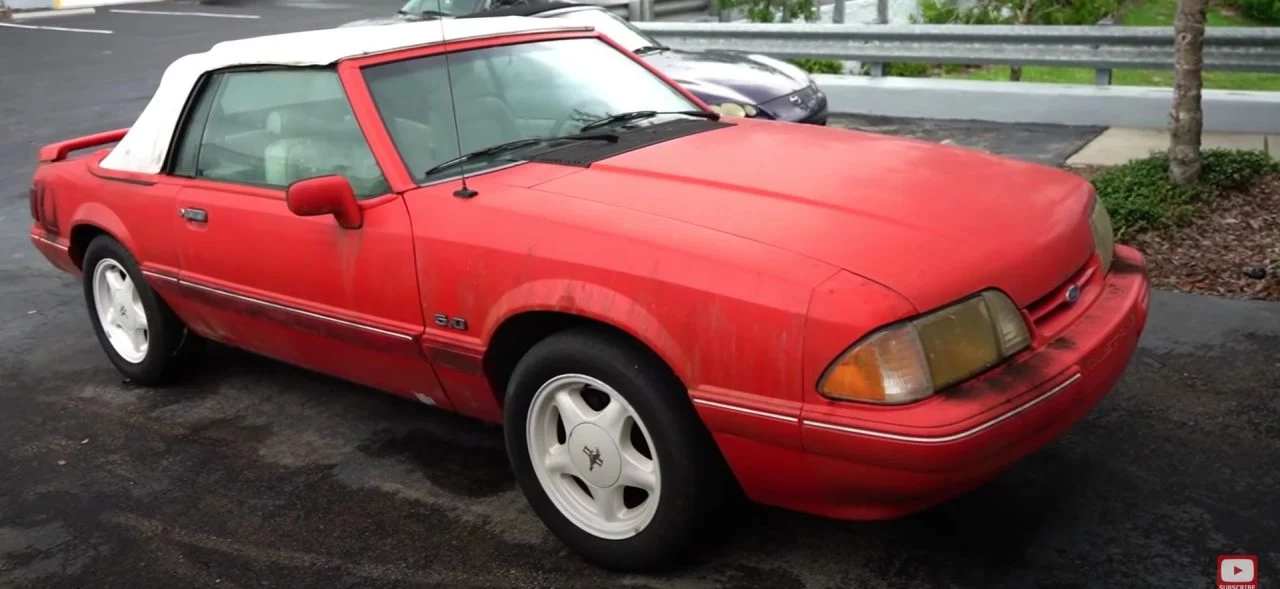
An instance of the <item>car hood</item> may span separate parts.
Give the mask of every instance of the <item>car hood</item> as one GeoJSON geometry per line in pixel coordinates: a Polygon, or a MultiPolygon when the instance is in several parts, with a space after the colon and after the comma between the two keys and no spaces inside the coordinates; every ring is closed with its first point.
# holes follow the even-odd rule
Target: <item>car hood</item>
{"type": "Polygon", "coordinates": [[[689,52],[677,50],[667,50],[659,53],[647,54],[644,58],[669,77],[698,95],[705,94],[729,100],[751,104],[759,104],[791,93],[806,87],[810,80],[804,71],[787,63],[759,55],[722,51],[689,52]]]}
{"type": "Polygon", "coordinates": [[[585,170],[541,182],[537,189],[666,217],[774,246],[837,266],[895,290],[923,312],[992,286],[1003,290],[1023,307],[1059,286],[1091,257],[1094,245],[1087,212],[1092,203],[1092,187],[1080,177],[1060,170],[935,143],[842,129],[742,119],[739,124],[662,143],[600,161],[585,170]]]}

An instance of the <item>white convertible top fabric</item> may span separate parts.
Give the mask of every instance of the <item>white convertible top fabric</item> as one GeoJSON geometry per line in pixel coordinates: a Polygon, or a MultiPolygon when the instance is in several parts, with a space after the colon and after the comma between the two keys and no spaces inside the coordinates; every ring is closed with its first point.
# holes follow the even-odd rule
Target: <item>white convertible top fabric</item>
{"type": "Polygon", "coordinates": [[[536,32],[592,30],[588,27],[530,17],[505,16],[489,18],[435,20],[375,26],[338,28],[265,36],[220,42],[206,52],[187,55],[176,60],[167,68],[153,97],[123,138],[100,164],[103,168],[142,173],[159,173],[184,105],[198,80],[207,72],[233,66],[252,65],[308,66],[329,65],[346,58],[438,43],[502,35],[536,32]]]}

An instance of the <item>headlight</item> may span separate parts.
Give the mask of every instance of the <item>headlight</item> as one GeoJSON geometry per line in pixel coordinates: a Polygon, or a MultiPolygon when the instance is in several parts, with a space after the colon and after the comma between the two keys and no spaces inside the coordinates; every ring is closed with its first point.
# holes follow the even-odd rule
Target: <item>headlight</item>
{"type": "Polygon", "coordinates": [[[880,329],[845,351],[824,373],[819,383],[819,391],[827,398],[885,404],[900,404],[922,399],[981,373],[1027,347],[1030,342],[1030,335],[1021,313],[1006,295],[996,290],[988,290],[937,311],[880,329]]]}
{"type": "Polygon", "coordinates": [[[1104,274],[1109,271],[1113,260],[1115,244],[1114,230],[1110,216],[1100,198],[1095,198],[1090,220],[1095,248],[1101,260],[1102,269],[1104,274]]]}
{"type": "Polygon", "coordinates": [[[752,117],[759,113],[755,106],[728,102],[715,105],[711,105],[712,110],[725,116],[742,117],[752,117]]]}

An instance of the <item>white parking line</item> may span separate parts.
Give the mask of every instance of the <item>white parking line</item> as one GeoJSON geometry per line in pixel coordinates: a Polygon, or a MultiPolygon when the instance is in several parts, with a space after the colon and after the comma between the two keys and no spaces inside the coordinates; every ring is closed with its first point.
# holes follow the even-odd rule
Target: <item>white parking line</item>
{"type": "Polygon", "coordinates": [[[259,15],[198,12],[162,11],[128,9],[110,9],[109,12],[127,14],[158,15],[189,16],[219,17],[224,18],[247,19],[259,19],[259,15]]]}
{"type": "Polygon", "coordinates": [[[47,26],[28,25],[13,23],[0,23],[0,27],[6,27],[28,29],[53,30],[58,31],[104,34],[113,34],[113,31],[108,30],[76,28],[69,27],[47,26]]]}

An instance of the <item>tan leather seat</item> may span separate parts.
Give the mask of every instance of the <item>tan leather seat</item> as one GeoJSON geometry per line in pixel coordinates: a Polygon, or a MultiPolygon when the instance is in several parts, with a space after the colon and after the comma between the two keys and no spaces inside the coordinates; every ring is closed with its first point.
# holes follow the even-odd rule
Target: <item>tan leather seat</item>
{"type": "Polygon", "coordinates": [[[353,118],[335,121],[316,118],[285,110],[279,110],[268,114],[267,130],[278,138],[264,149],[264,174],[266,183],[277,186],[286,186],[296,181],[323,175],[338,174],[347,177],[358,195],[371,196],[388,190],[378,165],[353,118]]]}

